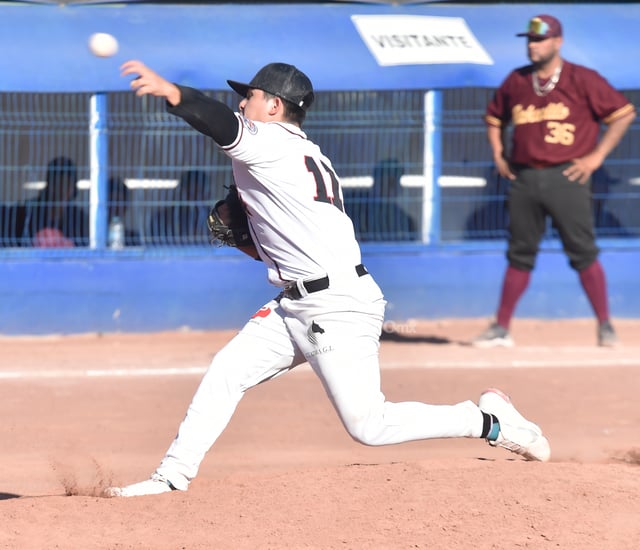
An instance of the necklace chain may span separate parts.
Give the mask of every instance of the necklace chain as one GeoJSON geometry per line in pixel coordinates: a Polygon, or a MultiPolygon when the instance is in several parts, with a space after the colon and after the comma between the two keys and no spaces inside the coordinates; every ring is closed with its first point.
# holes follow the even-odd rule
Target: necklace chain
{"type": "Polygon", "coordinates": [[[534,70],[532,77],[533,89],[537,96],[542,97],[548,95],[556,86],[559,80],[562,69],[562,64],[560,64],[555,70],[553,74],[546,83],[542,87],[540,84],[537,73],[534,70]]]}

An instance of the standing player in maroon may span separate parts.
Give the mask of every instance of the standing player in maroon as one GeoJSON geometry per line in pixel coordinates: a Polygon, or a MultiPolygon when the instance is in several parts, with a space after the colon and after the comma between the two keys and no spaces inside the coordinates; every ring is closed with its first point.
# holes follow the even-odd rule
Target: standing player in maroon
{"type": "Polygon", "coordinates": [[[618,340],[610,321],[605,275],[598,258],[599,250],[595,242],[591,201],[591,176],[603,163],[608,154],[616,147],[635,117],[635,107],[595,71],[563,60],[559,52],[563,41],[560,21],[549,15],[540,15],[530,20],[527,32],[516,35],[527,37],[527,53],[531,64],[511,72],[497,90],[487,109],[485,119],[494,162],[501,176],[511,180],[509,195],[510,236],[507,255],[508,263],[495,322],[472,343],[479,347],[512,346],[509,327],[516,305],[527,288],[545,228],[546,216],[550,217],[557,229],[571,267],[576,271],[598,321],[598,345],[615,346],[618,340]],[[511,146],[508,158],[504,132],[509,124],[513,125],[511,146]],[[601,123],[607,128],[598,141],[601,123]]]}

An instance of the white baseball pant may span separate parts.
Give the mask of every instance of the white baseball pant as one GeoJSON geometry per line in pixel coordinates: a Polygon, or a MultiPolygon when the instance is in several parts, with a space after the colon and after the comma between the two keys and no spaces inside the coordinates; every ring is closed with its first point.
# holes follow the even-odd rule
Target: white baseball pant
{"type": "Polygon", "coordinates": [[[346,430],[354,440],[372,446],[394,444],[415,440],[456,437],[480,437],[483,424],[482,413],[473,402],[467,401],[453,405],[433,405],[417,402],[387,402],[380,388],[379,343],[386,303],[378,286],[370,275],[359,278],[355,276],[333,280],[330,289],[308,295],[300,300],[283,299],[270,301],[257,312],[234,338],[215,355],[194,396],[176,437],[156,470],[178,489],[185,490],[196,475],[203,458],[226,427],[245,391],[260,383],[278,376],[307,361],[321,381],[346,430]]]}

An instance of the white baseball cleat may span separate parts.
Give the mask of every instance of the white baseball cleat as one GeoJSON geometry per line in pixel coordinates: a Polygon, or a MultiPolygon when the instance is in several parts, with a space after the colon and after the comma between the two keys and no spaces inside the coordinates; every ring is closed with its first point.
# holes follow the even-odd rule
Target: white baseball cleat
{"type": "Polygon", "coordinates": [[[508,347],[514,347],[514,342],[507,329],[494,322],[487,329],[470,342],[473,347],[483,348],[508,347]]]}
{"type": "Polygon", "coordinates": [[[524,457],[526,460],[547,462],[550,457],[550,444],[537,425],[525,419],[515,408],[511,402],[510,398],[498,389],[491,388],[482,393],[477,406],[484,412],[493,415],[498,419],[500,430],[496,439],[486,441],[492,446],[499,446],[524,457]]]}
{"type": "Polygon", "coordinates": [[[170,482],[155,472],[150,479],[123,487],[109,487],[104,492],[105,496],[110,497],[129,497],[151,495],[155,495],[170,492],[176,489],[170,482]]]}
{"type": "Polygon", "coordinates": [[[598,325],[598,345],[602,347],[617,347],[619,343],[616,333],[609,320],[603,322],[598,325]]]}

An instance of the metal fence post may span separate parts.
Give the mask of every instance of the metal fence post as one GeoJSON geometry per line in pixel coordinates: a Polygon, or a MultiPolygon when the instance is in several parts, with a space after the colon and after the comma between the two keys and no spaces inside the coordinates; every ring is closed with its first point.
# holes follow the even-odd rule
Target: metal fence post
{"type": "Polygon", "coordinates": [[[424,165],[423,216],[422,241],[427,244],[440,244],[440,229],[441,211],[440,190],[438,182],[442,169],[442,91],[430,90],[424,96],[424,165]]]}
{"type": "Polygon", "coordinates": [[[108,142],[107,127],[108,109],[106,93],[97,93],[91,96],[90,107],[90,179],[91,183],[90,190],[90,248],[95,249],[104,249],[107,244],[108,157],[108,142]]]}

